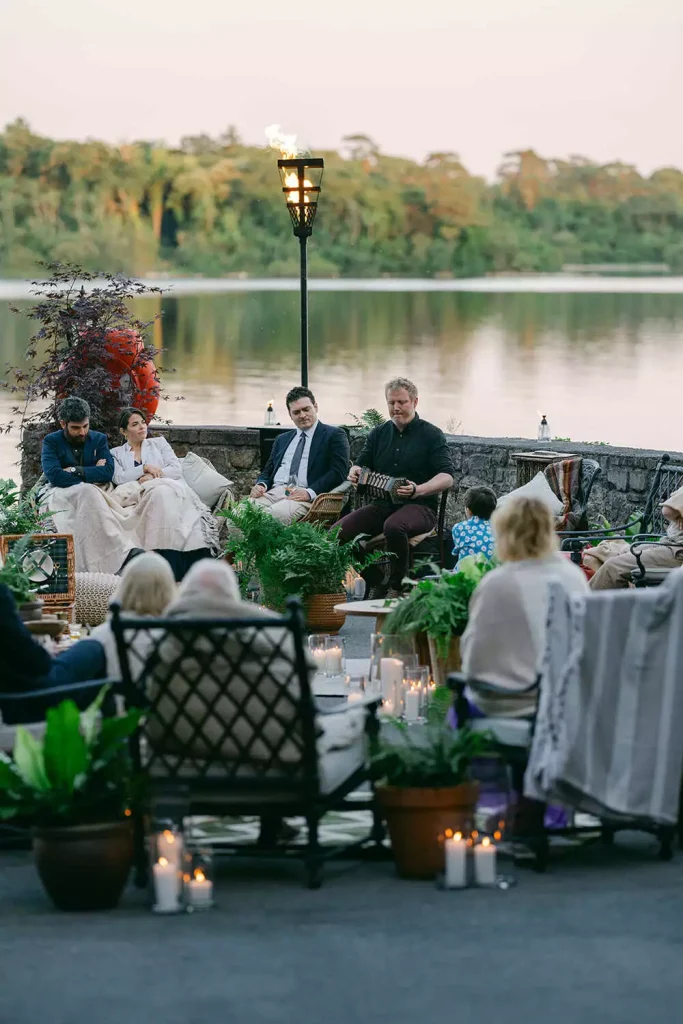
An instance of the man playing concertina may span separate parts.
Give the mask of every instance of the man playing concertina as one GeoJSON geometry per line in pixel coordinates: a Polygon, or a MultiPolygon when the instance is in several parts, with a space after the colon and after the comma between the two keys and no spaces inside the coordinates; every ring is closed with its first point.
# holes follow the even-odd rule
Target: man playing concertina
{"type": "Polygon", "coordinates": [[[329,492],[346,480],[350,459],[349,443],[345,432],[340,428],[324,424],[318,418],[318,407],[313,394],[307,387],[293,387],[286,396],[287,409],[296,429],[282,434],[274,442],[269,459],[250,494],[250,499],[285,525],[304,517],[318,494],[329,492]]]}
{"type": "Polygon", "coordinates": [[[445,436],[438,427],[420,418],[417,412],[418,392],[416,385],[406,378],[398,377],[386,383],[385,393],[390,419],[370,432],[356,465],[351,467],[348,478],[354,485],[358,482],[362,467],[393,477],[406,478],[407,483],[397,489],[398,505],[390,500],[376,500],[344,517],[340,522],[342,540],[347,541],[362,533],[371,537],[384,533],[387,549],[393,556],[390,561],[389,597],[399,597],[409,564],[409,537],[429,533],[436,525],[439,494],[453,486],[452,462],[445,436]]]}

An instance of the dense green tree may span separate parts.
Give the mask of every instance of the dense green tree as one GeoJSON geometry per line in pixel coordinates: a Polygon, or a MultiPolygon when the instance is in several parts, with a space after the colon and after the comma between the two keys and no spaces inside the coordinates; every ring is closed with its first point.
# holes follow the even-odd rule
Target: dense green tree
{"type": "MultiPolygon", "coordinates": [[[[323,194],[310,251],[310,273],[324,276],[465,276],[491,273],[559,271],[565,263],[666,263],[674,270],[683,270],[683,171],[666,167],[647,177],[625,163],[601,165],[576,155],[564,160],[546,159],[530,149],[506,154],[495,183],[490,184],[468,172],[455,152],[434,152],[422,163],[384,154],[370,137],[359,133],[345,137],[340,152],[325,152],[323,194]]],[[[298,265],[272,151],[243,145],[233,126],[215,139],[205,134],[184,137],[177,150],[149,140],[114,147],[98,141],[56,141],[36,135],[20,118],[0,132],[0,274],[33,274],[40,260],[74,261],[88,268],[139,274],[156,271],[208,274],[297,275],[298,265]]]]}

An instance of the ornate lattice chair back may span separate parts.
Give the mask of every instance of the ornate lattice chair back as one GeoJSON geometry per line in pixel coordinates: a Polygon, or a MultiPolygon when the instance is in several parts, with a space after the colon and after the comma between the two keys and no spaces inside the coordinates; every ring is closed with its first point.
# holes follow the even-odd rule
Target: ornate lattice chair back
{"type": "Polygon", "coordinates": [[[137,754],[149,777],[178,783],[223,786],[229,781],[231,789],[281,788],[304,795],[318,787],[314,706],[303,640],[303,625],[299,602],[292,600],[285,615],[228,619],[204,618],[132,619],[113,608],[112,627],[116,640],[127,703],[143,704],[148,708],[140,734],[137,754]]]}

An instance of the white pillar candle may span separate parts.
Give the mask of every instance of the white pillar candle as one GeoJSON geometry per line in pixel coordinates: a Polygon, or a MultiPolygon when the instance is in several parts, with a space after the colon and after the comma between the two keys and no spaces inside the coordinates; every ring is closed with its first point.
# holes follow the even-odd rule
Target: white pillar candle
{"type": "Polygon", "coordinates": [[[343,661],[342,648],[338,646],[327,648],[326,655],[326,668],[328,675],[342,675],[343,661]]]}
{"type": "Polygon", "coordinates": [[[497,875],[496,870],[496,847],[491,842],[488,837],[484,837],[481,843],[474,847],[475,880],[477,885],[490,886],[495,884],[497,875]]]}
{"type": "Polygon", "coordinates": [[[401,685],[403,677],[404,663],[398,659],[392,658],[382,658],[380,661],[380,675],[382,692],[382,696],[385,701],[391,701],[395,706],[397,702],[396,694],[400,692],[401,685]]]}
{"type": "Polygon", "coordinates": [[[418,688],[407,688],[404,695],[405,720],[410,723],[418,721],[420,712],[420,693],[418,688]]]}
{"type": "Polygon", "coordinates": [[[153,871],[155,898],[155,910],[159,912],[176,912],[179,908],[179,900],[178,871],[176,865],[170,862],[164,857],[160,857],[157,863],[153,864],[153,871]]]}
{"type": "Polygon", "coordinates": [[[326,672],[327,660],[327,652],[321,648],[319,649],[313,649],[311,653],[315,663],[317,672],[324,673],[326,672]]]}
{"type": "Polygon", "coordinates": [[[201,869],[195,869],[194,876],[187,884],[187,895],[189,905],[196,907],[205,907],[211,904],[213,900],[213,883],[207,879],[201,869]]]}
{"type": "Polygon", "coordinates": [[[181,872],[183,848],[183,838],[181,834],[166,829],[156,837],[156,851],[159,859],[164,858],[175,868],[178,888],[178,895],[180,896],[182,888],[182,876],[181,872]]]}
{"type": "Polygon", "coordinates": [[[366,581],[361,577],[354,580],[354,597],[361,600],[364,598],[366,590],[366,581]]]}
{"type": "Polygon", "coordinates": [[[458,832],[451,838],[446,838],[444,845],[445,860],[444,887],[449,889],[467,887],[467,844],[463,839],[462,834],[458,832]]]}

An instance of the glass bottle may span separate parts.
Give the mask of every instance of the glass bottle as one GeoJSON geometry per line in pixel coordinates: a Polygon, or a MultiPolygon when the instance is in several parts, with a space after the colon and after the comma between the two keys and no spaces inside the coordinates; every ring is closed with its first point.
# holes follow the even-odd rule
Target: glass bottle
{"type": "Polygon", "coordinates": [[[551,439],[550,430],[546,415],[547,414],[541,414],[541,420],[538,429],[538,441],[550,441],[551,439]]]}
{"type": "Polygon", "coordinates": [[[269,400],[265,414],[264,425],[269,426],[276,425],[276,415],[274,411],[273,404],[273,400],[269,400]]]}

